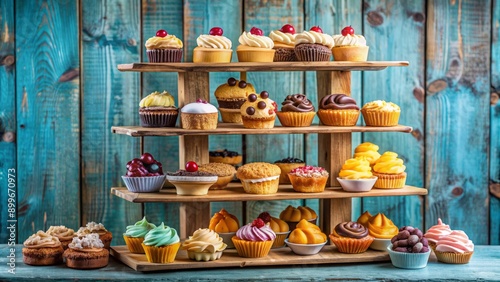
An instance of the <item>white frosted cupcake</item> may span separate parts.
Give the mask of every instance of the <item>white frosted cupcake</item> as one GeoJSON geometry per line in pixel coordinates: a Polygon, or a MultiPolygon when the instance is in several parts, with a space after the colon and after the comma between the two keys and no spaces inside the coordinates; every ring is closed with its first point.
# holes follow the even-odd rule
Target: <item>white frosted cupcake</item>
{"type": "Polygon", "coordinates": [[[263,31],[260,29],[253,26],[249,33],[245,31],[240,35],[239,40],[240,45],[237,48],[238,61],[243,62],[273,62],[275,51],[273,48],[274,47],[274,43],[272,39],[268,37],[263,35],[263,31]]]}
{"type": "Polygon", "coordinates": [[[216,107],[210,104],[206,101],[201,99],[197,99],[195,103],[190,103],[186,105],[181,108],[181,124],[182,128],[187,129],[200,129],[205,130],[216,129],[217,127],[218,112],[216,107]]]}
{"type": "Polygon", "coordinates": [[[335,61],[366,61],[367,59],[369,47],[366,44],[366,39],[361,35],[354,34],[354,29],[350,26],[344,28],[340,34],[332,36],[334,41],[335,45],[332,49],[332,53],[335,61]]]}
{"type": "Polygon", "coordinates": [[[228,63],[231,61],[232,53],[231,46],[232,48],[232,43],[227,37],[223,36],[223,32],[222,28],[218,27],[213,27],[208,34],[200,35],[197,39],[197,47],[193,51],[193,62],[201,62],[224,63],[228,63]]]}
{"type": "Polygon", "coordinates": [[[223,241],[223,240],[216,232],[211,230],[207,228],[200,228],[193,233],[193,235],[183,242],[180,249],[186,250],[189,258],[193,260],[200,261],[211,261],[219,259],[222,255],[223,251],[227,246],[223,241]]]}

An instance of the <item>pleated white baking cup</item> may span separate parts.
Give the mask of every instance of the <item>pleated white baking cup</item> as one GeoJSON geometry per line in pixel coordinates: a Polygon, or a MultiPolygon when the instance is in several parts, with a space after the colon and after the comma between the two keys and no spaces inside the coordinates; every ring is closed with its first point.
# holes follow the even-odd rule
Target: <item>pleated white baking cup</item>
{"type": "Polygon", "coordinates": [[[157,192],[161,190],[166,179],[166,175],[162,175],[158,176],[135,177],[121,176],[128,190],[132,192],[139,193],[146,193],[157,192]]]}

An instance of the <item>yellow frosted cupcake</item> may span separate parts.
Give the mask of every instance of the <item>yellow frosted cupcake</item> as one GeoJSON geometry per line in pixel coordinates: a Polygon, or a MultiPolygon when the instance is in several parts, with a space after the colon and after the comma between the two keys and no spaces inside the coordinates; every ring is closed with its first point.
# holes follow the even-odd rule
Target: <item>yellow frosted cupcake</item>
{"type": "Polygon", "coordinates": [[[224,249],[226,249],[226,245],[221,237],[215,232],[207,228],[202,229],[200,228],[194,232],[192,236],[191,236],[182,243],[181,249],[186,250],[189,258],[193,260],[200,261],[213,261],[219,259],[222,255],[224,249]]]}
{"type": "Polygon", "coordinates": [[[327,239],[326,234],[322,232],[320,228],[316,224],[311,223],[304,219],[302,219],[296,226],[296,227],[290,234],[289,239],[288,237],[289,242],[297,244],[316,244],[325,243],[327,239]]]}
{"type": "Polygon", "coordinates": [[[399,106],[391,102],[387,102],[380,100],[370,102],[366,103],[361,110],[364,119],[367,126],[394,126],[398,125],[399,118],[401,110],[399,106]]]}
{"type": "Polygon", "coordinates": [[[382,213],[379,213],[374,216],[370,218],[368,222],[367,227],[369,231],[369,235],[375,239],[370,246],[370,248],[375,250],[384,251],[391,245],[391,239],[399,233],[399,228],[388,218],[382,213]]]}
{"type": "Polygon", "coordinates": [[[322,124],[332,126],[354,126],[357,122],[359,115],[359,108],[353,98],[348,96],[344,94],[331,94],[325,96],[320,100],[319,105],[318,116],[322,124]]]}
{"type": "Polygon", "coordinates": [[[146,235],[142,244],[147,258],[148,262],[157,263],[172,263],[175,259],[177,253],[181,244],[180,239],[178,235],[176,230],[168,226],[165,226],[163,221],[159,226],[150,230],[146,235]]]}
{"type": "Polygon", "coordinates": [[[161,92],[156,91],[143,98],[140,102],[139,107],[139,111],[141,126],[146,127],[175,127],[176,122],[178,115],[178,110],[175,106],[174,97],[166,91],[161,92]]]}
{"type": "Polygon", "coordinates": [[[398,154],[396,153],[387,151],[376,161],[373,167],[373,175],[378,177],[378,178],[374,186],[376,188],[404,188],[407,175],[405,171],[406,167],[403,163],[403,159],[397,158],[398,154]]]}
{"type": "Polygon", "coordinates": [[[239,256],[243,257],[252,258],[257,258],[267,256],[271,248],[276,237],[275,233],[270,227],[266,225],[262,219],[258,218],[253,221],[253,222],[241,227],[236,233],[236,235],[232,239],[239,256]]]}
{"type": "Polygon", "coordinates": [[[357,222],[361,224],[366,227],[368,226],[368,221],[371,219],[372,215],[367,211],[366,211],[359,217],[358,218],[356,222],[357,222]]]}
{"type": "Polygon", "coordinates": [[[193,62],[198,63],[198,62],[219,63],[228,63],[231,61],[232,53],[231,46],[232,48],[232,43],[227,37],[223,36],[223,32],[222,28],[218,27],[213,27],[208,34],[200,35],[197,39],[197,44],[198,46],[194,48],[193,53],[193,62]]]}
{"type": "Polygon", "coordinates": [[[179,62],[182,60],[183,50],[183,44],[181,40],[174,35],[170,35],[164,30],[159,30],[156,32],[156,36],[150,38],[146,41],[145,46],[147,50],[147,55],[150,62],[179,62]]]}
{"type": "Polygon", "coordinates": [[[363,158],[367,160],[370,164],[370,166],[373,166],[378,158],[381,156],[379,152],[378,154],[379,146],[369,142],[365,142],[358,145],[355,149],[354,158],[363,158]]]}
{"type": "Polygon", "coordinates": [[[341,34],[331,36],[335,44],[332,49],[332,53],[335,61],[367,61],[368,54],[369,48],[366,44],[366,39],[362,35],[358,35],[354,34],[354,29],[350,26],[343,28],[341,34]]]}
{"type": "Polygon", "coordinates": [[[339,173],[337,179],[342,187],[344,191],[355,192],[365,192],[371,190],[377,179],[377,177],[373,176],[369,162],[363,158],[353,158],[345,161],[339,173]]]}
{"type": "Polygon", "coordinates": [[[152,229],[156,227],[154,224],[148,222],[144,215],[143,219],[137,222],[133,225],[126,226],[126,232],[122,235],[128,248],[131,253],[138,253],[143,254],[144,250],[142,244],[147,233],[152,229]]]}
{"type": "Polygon", "coordinates": [[[282,125],[286,127],[303,127],[310,126],[314,118],[315,114],[315,109],[310,100],[303,94],[294,94],[292,95],[288,95],[282,103],[281,111],[277,112],[276,113],[282,125]]]}
{"type": "Polygon", "coordinates": [[[274,47],[274,43],[272,39],[268,37],[263,35],[263,31],[260,29],[253,26],[249,32],[244,31],[239,38],[239,42],[240,44],[237,48],[237,54],[239,62],[273,62],[275,51],[273,48],[274,47]]]}
{"type": "Polygon", "coordinates": [[[296,208],[290,205],[289,205],[280,213],[279,218],[285,221],[289,226],[290,230],[294,230],[299,221],[300,222],[303,218],[309,222],[316,224],[317,219],[317,215],[315,211],[309,207],[305,206],[299,206],[296,208]]]}

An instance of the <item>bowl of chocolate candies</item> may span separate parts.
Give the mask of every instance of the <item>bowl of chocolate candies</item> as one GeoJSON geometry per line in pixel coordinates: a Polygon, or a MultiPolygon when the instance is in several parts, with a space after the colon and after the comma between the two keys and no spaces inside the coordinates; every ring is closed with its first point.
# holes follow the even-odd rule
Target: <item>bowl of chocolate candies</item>
{"type": "Polygon", "coordinates": [[[427,239],[423,237],[423,233],[420,229],[409,226],[400,227],[399,233],[390,240],[392,244],[387,247],[387,251],[388,251],[393,265],[398,268],[409,269],[418,269],[426,267],[431,252],[427,239]]]}

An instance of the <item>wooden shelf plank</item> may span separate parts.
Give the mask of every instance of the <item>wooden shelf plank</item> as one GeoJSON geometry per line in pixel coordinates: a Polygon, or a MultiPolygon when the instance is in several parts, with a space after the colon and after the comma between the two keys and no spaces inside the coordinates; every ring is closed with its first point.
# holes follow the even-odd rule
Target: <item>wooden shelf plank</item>
{"type": "Polygon", "coordinates": [[[246,134],[297,134],[320,133],[340,133],[363,132],[399,132],[410,133],[413,127],[401,125],[390,127],[351,126],[340,127],[336,126],[313,125],[308,127],[288,127],[276,126],[272,129],[250,129],[244,128],[242,124],[237,124],[219,123],[217,129],[211,130],[197,130],[183,129],[178,127],[170,128],[150,128],[138,126],[113,126],[111,129],[113,133],[128,135],[133,137],[148,136],[170,136],[193,135],[223,135],[246,134]]]}
{"type": "Polygon", "coordinates": [[[427,195],[427,189],[410,186],[406,186],[401,189],[373,189],[367,192],[358,192],[360,193],[342,191],[341,187],[327,187],[322,193],[305,193],[295,192],[290,185],[281,185],[277,194],[251,194],[245,193],[240,183],[230,183],[227,189],[217,190],[209,190],[208,195],[198,196],[185,196],[177,195],[174,188],[163,189],[157,193],[136,193],[128,191],[126,187],[115,187],[111,188],[111,193],[130,202],[138,203],[159,202],[165,203],[176,202],[220,202],[243,201],[278,200],[305,199],[336,199],[362,197],[395,196],[416,195],[427,195]]]}
{"type": "Polygon", "coordinates": [[[246,62],[222,63],[212,64],[214,63],[194,63],[190,62],[180,63],[149,63],[141,62],[126,64],[118,64],[118,70],[123,71],[148,72],[238,72],[257,72],[264,71],[268,72],[277,71],[373,71],[385,69],[387,67],[404,67],[409,65],[409,61],[378,61],[356,62],[341,62],[329,61],[327,62],[278,62],[268,63],[246,62]]]}
{"type": "Polygon", "coordinates": [[[149,263],[144,254],[133,254],[129,252],[126,246],[111,246],[111,254],[116,258],[136,271],[174,271],[184,269],[233,267],[267,266],[286,265],[294,265],[309,264],[307,265],[322,264],[351,263],[365,262],[390,261],[389,254],[386,252],[369,250],[360,254],[345,254],[338,252],[334,245],[325,245],[318,254],[304,257],[293,253],[288,247],[279,248],[271,250],[267,257],[259,258],[244,258],[237,255],[236,249],[226,249],[219,260],[207,262],[197,262],[188,258],[186,251],[182,250],[179,251],[174,262],[166,264],[156,263],[149,263]]]}

